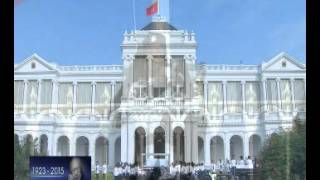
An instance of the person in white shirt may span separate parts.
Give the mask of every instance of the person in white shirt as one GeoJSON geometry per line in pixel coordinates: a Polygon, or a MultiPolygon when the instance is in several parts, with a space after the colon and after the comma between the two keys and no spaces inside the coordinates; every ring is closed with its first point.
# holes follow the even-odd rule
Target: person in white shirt
{"type": "Polygon", "coordinates": [[[96,178],[98,178],[100,171],[100,166],[98,161],[96,161],[96,169],[95,167],[96,178]]]}
{"type": "Polygon", "coordinates": [[[244,164],[245,166],[245,163],[243,159],[243,156],[240,156],[239,166],[240,164],[241,168],[244,164]]]}
{"type": "Polygon", "coordinates": [[[179,175],[181,172],[181,164],[179,162],[176,166],[176,171],[179,175]]]}
{"type": "Polygon", "coordinates": [[[226,174],[228,174],[230,170],[230,164],[229,166],[230,163],[228,159],[227,158],[225,162],[224,160],[223,167],[223,172],[226,174]]]}
{"type": "Polygon", "coordinates": [[[170,174],[174,176],[176,175],[176,171],[175,164],[172,162],[170,166],[170,174]]]}
{"type": "Polygon", "coordinates": [[[129,164],[126,164],[125,168],[125,172],[126,176],[129,176],[130,174],[130,169],[131,169],[129,164]]]}
{"type": "Polygon", "coordinates": [[[138,176],[143,176],[144,174],[144,172],[142,168],[138,165],[137,168],[137,172],[138,176]]]}
{"type": "Polygon", "coordinates": [[[199,164],[197,164],[193,166],[193,169],[192,174],[197,174],[199,170],[199,164]]]}
{"type": "Polygon", "coordinates": [[[253,168],[253,163],[250,156],[248,156],[247,162],[248,168],[253,168]]]}
{"type": "Polygon", "coordinates": [[[105,177],[107,173],[107,166],[105,162],[102,167],[103,178],[105,179],[105,177]]]}
{"type": "Polygon", "coordinates": [[[130,167],[130,176],[136,176],[137,174],[137,167],[136,166],[132,164],[130,167]]]}
{"type": "Polygon", "coordinates": [[[119,176],[119,172],[118,168],[120,168],[116,165],[114,168],[113,174],[115,177],[119,176]]]}
{"type": "Polygon", "coordinates": [[[231,165],[232,167],[236,167],[236,163],[237,164],[235,159],[232,159],[231,161],[231,165]]]}
{"type": "Polygon", "coordinates": [[[200,166],[200,170],[202,171],[206,170],[205,169],[203,162],[200,166]]]}
{"type": "Polygon", "coordinates": [[[235,159],[232,159],[231,162],[231,173],[234,177],[235,174],[235,172],[236,166],[237,164],[235,159]]]}

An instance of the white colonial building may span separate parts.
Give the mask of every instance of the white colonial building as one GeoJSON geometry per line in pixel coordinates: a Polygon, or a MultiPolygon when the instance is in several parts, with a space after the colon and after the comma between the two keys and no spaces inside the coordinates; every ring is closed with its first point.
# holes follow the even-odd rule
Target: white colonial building
{"type": "Polygon", "coordinates": [[[92,157],[92,162],[106,163],[111,167],[117,162],[145,162],[146,156],[165,157],[171,162],[179,160],[208,163],[223,159],[237,159],[241,156],[255,156],[267,136],[281,129],[290,128],[295,117],[305,118],[306,66],[285,53],[280,53],[273,58],[258,65],[199,64],[196,55],[197,45],[194,33],[177,29],[162,19],[155,19],[143,29],[124,33],[121,46],[122,54],[122,65],[63,66],[48,61],[35,54],[14,66],[14,123],[15,135],[22,141],[38,138],[40,152],[52,156],[75,155],[88,155],[92,157]],[[160,156],[151,153],[165,153],[160,156]]]}

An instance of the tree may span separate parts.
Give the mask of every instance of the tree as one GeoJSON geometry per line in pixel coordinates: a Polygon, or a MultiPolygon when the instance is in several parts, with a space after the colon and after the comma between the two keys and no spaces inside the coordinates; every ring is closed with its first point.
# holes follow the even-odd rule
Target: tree
{"type": "Polygon", "coordinates": [[[260,159],[261,171],[261,179],[270,179],[274,180],[289,179],[298,179],[302,180],[305,179],[305,175],[306,141],[305,142],[306,134],[306,130],[305,121],[301,121],[296,118],[292,129],[288,131],[282,131],[277,134],[273,134],[266,140],[264,145],[259,155],[260,159]]]}
{"type": "Polygon", "coordinates": [[[290,135],[290,163],[290,170],[292,174],[292,176],[298,176],[300,180],[301,180],[305,179],[306,169],[306,125],[305,121],[300,121],[297,119],[295,121],[293,129],[290,135]]]}
{"type": "Polygon", "coordinates": [[[286,147],[287,142],[286,133],[284,132],[280,132],[280,134],[272,134],[270,138],[266,140],[266,142],[261,152],[259,157],[261,158],[260,164],[261,166],[261,175],[262,179],[272,179],[277,180],[277,179],[281,180],[286,179],[286,166],[287,168],[286,161],[287,154],[286,147]]]}
{"type": "Polygon", "coordinates": [[[14,180],[29,180],[29,157],[32,155],[37,155],[39,154],[36,148],[35,148],[37,145],[37,139],[29,141],[26,138],[23,143],[20,144],[17,136],[15,136],[14,141],[14,180]]]}

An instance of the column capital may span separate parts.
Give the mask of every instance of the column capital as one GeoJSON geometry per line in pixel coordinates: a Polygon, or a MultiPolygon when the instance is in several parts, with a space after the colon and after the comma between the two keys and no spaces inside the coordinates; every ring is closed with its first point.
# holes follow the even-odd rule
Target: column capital
{"type": "Polygon", "coordinates": [[[25,79],[23,80],[25,84],[28,84],[29,80],[27,79],[25,79]]]}
{"type": "Polygon", "coordinates": [[[109,83],[114,86],[115,84],[116,86],[116,81],[114,80],[113,80],[109,83]]]}
{"type": "Polygon", "coordinates": [[[56,79],[52,79],[52,83],[57,84],[58,82],[58,80],[56,79]]]}
{"type": "Polygon", "coordinates": [[[290,78],[290,82],[293,83],[295,79],[296,78],[290,78]]]}
{"type": "Polygon", "coordinates": [[[43,81],[42,79],[37,79],[37,81],[40,85],[43,81]]]}
{"type": "Polygon", "coordinates": [[[172,57],[171,55],[165,55],[165,60],[169,61],[173,58],[172,57]]]}
{"type": "Polygon", "coordinates": [[[190,54],[189,54],[185,55],[184,54],[184,59],[187,60],[192,60],[196,58],[192,55],[190,54]]]}
{"type": "Polygon", "coordinates": [[[91,84],[93,86],[97,85],[96,84],[96,81],[92,81],[91,84]]]}
{"type": "Polygon", "coordinates": [[[206,85],[208,84],[208,80],[203,80],[203,84],[206,85]]]}
{"type": "Polygon", "coordinates": [[[245,80],[241,80],[241,84],[243,85],[247,82],[245,80]]]}
{"type": "Polygon", "coordinates": [[[149,61],[153,60],[153,58],[154,60],[153,55],[147,55],[146,59],[149,61]]]}
{"type": "Polygon", "coordinates": [[[278,77],[276,79],[277,82],[280,82],[281,79],[278,77]]]}
{"type": "Polygon", "coordinates": [[[126,54],[128,55],[124,55],[123,54],[122,59],[128,61],[132,61],[134,59],[134,55],[130,55],[126,54]]]}
{"type": "Polygon", "coordinates": [[[227,83],[227,80],[223,80],[222,83],[224,85],[228,84],[227,83]]]}
{"type": "Polygon", "coordinates": [[[74,87],[75,86],[77,85],[77,81],[73,81],[72,83],[74,87]]]}
{"type": "Polygon", "coordinates": [[[262,79],[261,77],[261,82],[265,83],[267,80],[267,78],[263,77],[262,79]]]}

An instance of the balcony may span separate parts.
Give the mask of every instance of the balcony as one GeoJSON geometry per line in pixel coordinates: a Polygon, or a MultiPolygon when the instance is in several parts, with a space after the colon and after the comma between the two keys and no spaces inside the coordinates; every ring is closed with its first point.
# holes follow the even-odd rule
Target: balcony
{"type": "Polygon", "coordinates": [[[160,110],[182,110],[180,109],[187,110],[195,110],[199,111],[202,109],[201,106],[200,102],[198,98],[130,98],[124,99],[123,97],[121,104],[121,111],[125,111],[134,109],[145,110],[153,110],[151,109],[160,110]]]}

